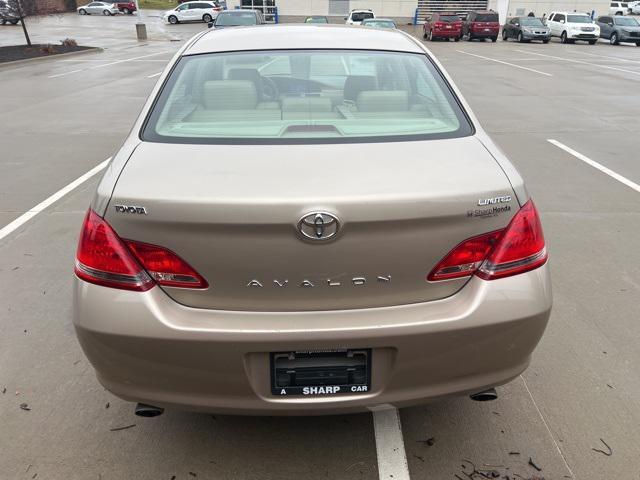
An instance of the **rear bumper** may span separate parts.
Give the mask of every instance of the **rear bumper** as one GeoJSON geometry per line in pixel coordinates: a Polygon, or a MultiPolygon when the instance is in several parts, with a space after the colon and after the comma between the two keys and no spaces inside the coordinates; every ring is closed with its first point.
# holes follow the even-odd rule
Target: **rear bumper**
{"type": "Polygon", "coordinates": [[[480,29],[482,30],[477,30],[469,31],[469,35],[470,34],[475,38],[491,38],[498,37],[499,33],[499,29],[492,29],[488,31],[484,31],[484,29],[480,29]]]}
{"type": "Polygon", "coordinates": [[[435,38],[457,38],[462,36],[462,31],[460,30],[434,30],[436,29],[432,30],[434,39],[435,38]]]}
{"type": "Polygon", "coordinates": [[[406,406],[444,397],[471,393],[508,382],[524,370],[547,324],[552,301],[548,265],[514,277],[487,282],[475,277],[458,293],[446,299],[420,304],[368,309],[321,312],[237,312],[194,309],[175,303],[157,287],[143,293],[122,291],[96,286],[75,278],[74,323],[79,340],[101,383],[114,394],[126,400],[167,407],[235,414],[306,415],[362,411],[383,404],[406,406]],[[275,397],[270,390],[269,351],[340,348],[372,348],[372,390],[366,394],[316,397],[275,397]]]}

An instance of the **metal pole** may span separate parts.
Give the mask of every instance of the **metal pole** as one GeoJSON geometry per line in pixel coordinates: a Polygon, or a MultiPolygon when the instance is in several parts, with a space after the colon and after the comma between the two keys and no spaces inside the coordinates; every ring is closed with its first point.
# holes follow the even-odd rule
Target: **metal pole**
{"type": "Polygon", "coordinates": [[[136,14],[138,18],[136,25],[136,32],[138,40],[146,40],[147,36],[146,25],[143,23],[142,12],[139,6],[139,0],[134,0],[136,8],[136,14]]]}

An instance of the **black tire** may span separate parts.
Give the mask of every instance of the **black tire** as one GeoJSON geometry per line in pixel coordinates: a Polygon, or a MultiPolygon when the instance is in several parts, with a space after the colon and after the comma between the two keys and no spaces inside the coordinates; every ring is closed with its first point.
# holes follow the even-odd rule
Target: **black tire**
{"type": "Polygon", "coordinates": [[[204,14],[202,18],[202,19],[204,23],[208,23],[212,21],[212,16],[209,14],[204,14]]]}
{"type": "Polygon", "coordinates": [[[640,42],[636,42],[636,46],[639,47],[640,47],[640,42]]]}
{"type": "Polygon", "coordinates": [[[112,15],[110,11],[108,10],[103,10],[103,12],[102,12],[104,16],[108,16],[112,15]]]}
{"type": "Polygon", "coordinates": [[[597,42],[597,40],[589,40],[589,45],[595,45],[597,42]]]}
{"type": "Polygon", "coordinates": [[[179,23],[177,17],[174,15],[172,15],[168,17],[168,20],[170,24],[175,24],[179,23]]]}
{"type": "Polygon", "coordinates": [[[455,42],[459,42],[462,37],[455,37],[454,40],[455,42]]]}
{"type": "Polygon", "coordinates": [[[491,37],[491,39],[492,43],[493,43],[497,42],[497,38],[498,38],[496,35],[495,37],[491,37]]]}
{"type": "Polygon", "coordinates": [[[502,33],[502,40],[504,41],[508,41],[508,35],[506,30],[503,30],[502,33]]]}
{"type": "Polygon", "coordinates": [[[566,31],[563,31],[560,37],[560,42],[564,44],[570,43],[569,42],[567,38],[567,34],[566,31]]]}
{"type": "Polygon", "coordinates": [[[474,40],[473,36],[470,31],[469,33],[468,31],[468,35],[467,40],[468,41],[470,42],[474,40]]]}
{"type": "Polygon", "coordinates": [[[617,45],[619,44],[619,40],[618,35],[615,31],[611,35],[610,40],[610,44],[613,45],[617,45]]]}
{"type": "Polygon", "coordinates": [[[129,9],[125,7],[123,10],[123,14],[129,14],[131,13],[129,9]]]}
{"type": "Polygon", "coordinates": [[[13,19],[8,22],[12,25],[17,25],[19,23],[19,19],[13,19]]]}
{"type": "Polygon", "coordinates": [[[542,41],[543,44],[548,44],[550,40],[551,39],[545,39],[543,40],[542,41]]]}
{"type": "Polygon", "coordinates": [[[434,31],[430,30],[428,36],[428,40],[432,42],[436,40],[434,36],[433,38],[433,32],[434,31]]]}
{"type": "Polygon", "coordinates": [[[423,39],[427,39],[428,37],[428,35],[425,29],[423,29],[423,39]]]}
{"type": "Polygon", "coordinates": [[[79,15],[87,15],[87,13],[85,9],[81,9],[78,11],[79,15]]]}
{"type": "Polygon", "coordinates": [[[616,16],[620,16],[624,14],[622,11],[619,11],[615,13],[616,16]]]}
{"type": "Polygon", "coordinates": [[[522,32],[519,32],[517,36],[517,40],[519,43],[523,43],[525,42],[524,38],[522,34],[522,32]]]}

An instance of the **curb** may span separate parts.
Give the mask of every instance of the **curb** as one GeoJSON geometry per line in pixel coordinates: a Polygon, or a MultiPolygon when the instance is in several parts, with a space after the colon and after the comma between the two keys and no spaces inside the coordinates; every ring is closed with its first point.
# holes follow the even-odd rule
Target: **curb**
{"type": "Polygon", "coordinates": [[[52,55],[31,58],[0,63],[0,69],[4,68],[2,67],[16,66],[33,62],[37,61],[50,60],[56,59],[62,57],[72,56],[77,55],[91,53],[98,53],[103,52],[103,49],[99,47],[90,47],[90,48],[83,50],[52,55]]]}

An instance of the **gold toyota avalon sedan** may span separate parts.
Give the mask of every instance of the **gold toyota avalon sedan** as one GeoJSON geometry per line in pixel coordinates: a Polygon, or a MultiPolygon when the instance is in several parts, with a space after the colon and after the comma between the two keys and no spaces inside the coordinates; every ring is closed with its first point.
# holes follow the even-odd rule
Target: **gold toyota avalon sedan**
{"type": "Polygon", "coordinates": [[[546,326],[552,302],[547,253],[539,216],[520,175],[485,133],[450,78],[422,43],[401,31],[325,25],[238,27],[198,34],[179,51],[163,73],[124,144],[115,155],[99,185],[82,226],[75,265],[74,324],[80,342],[102,385],[118,397],[137,403],[136,414],[151,417],[169,408],[237,414],[308,415],[363,411],[385,404],[400,407],[461,394],[480,400],[496,398],[494,387],[510,381],[525,370],[546,326]]]}

